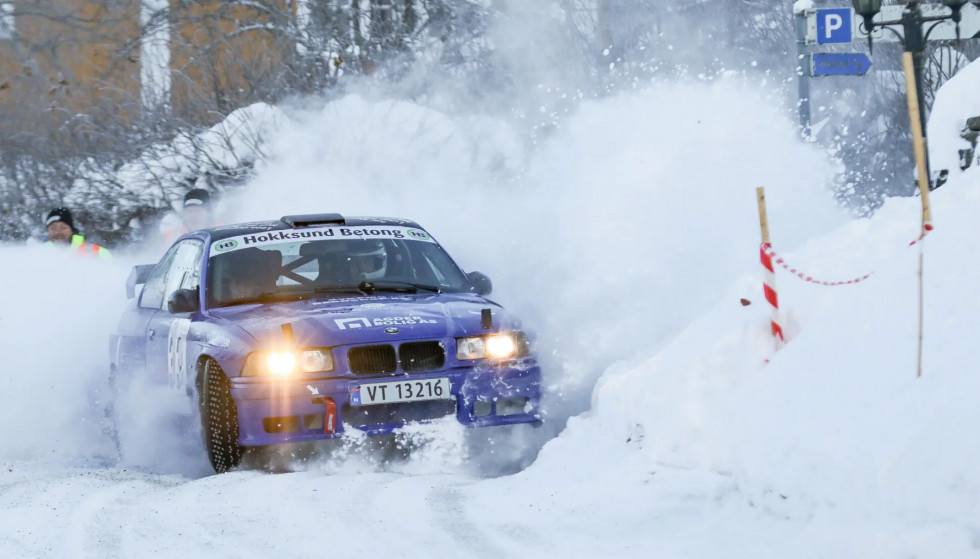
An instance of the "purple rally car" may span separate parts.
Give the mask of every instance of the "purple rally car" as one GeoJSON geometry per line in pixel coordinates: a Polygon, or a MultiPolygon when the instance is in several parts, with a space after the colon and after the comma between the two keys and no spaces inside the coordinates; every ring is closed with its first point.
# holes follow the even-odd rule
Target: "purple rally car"
{"type": "Polygon", "coordinates": [[[453,416],[462,424],[474,427],[539,422],[541,372],[518,320],[486,296],[491,292],[491,280],[478,272],[464,273],[428,233],[412,221],[383,218],[346,218],[337,214],[286,216],[279,221],[248,223],[193,232],[179,239],[156,265],[136,266],[126,286],[132,301],[109,344],[113,378],[128,379],[141,374],[190,398],[200,418],[204,442],[212,467],[220,473],[238,465],[247,447],[338,438],[350,428],[372,435],[386,434],[410,422],[453,416]]]}

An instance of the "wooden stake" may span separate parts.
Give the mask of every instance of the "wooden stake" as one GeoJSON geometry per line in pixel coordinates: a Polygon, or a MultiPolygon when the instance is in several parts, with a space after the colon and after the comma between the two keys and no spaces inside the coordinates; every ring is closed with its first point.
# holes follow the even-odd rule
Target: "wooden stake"
{"type": "Polygon", "coordinates": [[[762,243],[770,243],[765,198],[764,187],[757,187],[757,198],[759,213],[762,236],[762,243]]]}
{"type": "Polygon", "coordinates": [[[918,335],[917,368],[917,378],[922,377],[923,359],[924,306],[923,281],[923,268],[924,250],[920,241],[919,251],[920,250],[918,269],[918,335]]]}
{"type": "Polygon", "coordinates": [[[903,55],[903,63],[906,80],[907,97],[913,140],[914,154],[918,172],[918,185],[923,208],[922,219],[922,233],[924,234],[932,229],[931,207],[929,201],[929,184],[926,143],[921,124],[920,109],[914,70],[913,53],[906,51],[903,55]]]}
{"type": "Polygon", "coordinates": [[[924,291],[923,287],[924,279],[924,237],[932,228],[931,208],[929,202],[929,183],[926,144],[921,124],[920,109],[914,67],[913,52],[903,52],[903,63],[906,80],[907,96],[913,140],[914,153],[918,172],[918,185],[922,202],[922,221],[921,238],[918,244],[920,252],[918,271],[918,338],[917,361],[917,377],[921,377],[923,365],[924,313],[924,291]]]}

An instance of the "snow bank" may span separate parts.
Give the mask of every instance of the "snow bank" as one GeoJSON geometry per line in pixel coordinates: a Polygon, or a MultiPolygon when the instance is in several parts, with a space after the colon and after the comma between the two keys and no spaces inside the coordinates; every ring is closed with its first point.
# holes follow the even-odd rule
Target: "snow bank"
{"type": "MultiPolygon", "coordinates": [[[[771,352],[767,308],[758,304],[742,308],[733,297],[693,323],[643,364],[606,373],[595,390],[592,410],[546,447],[535,464],[512,483],[535,485],[575,460],[579,476],[602,475],[614,463],[616,470],[658,472],[675,469],[722,475],[749,503],[805,527],[802,544],[790,553],[796,557],[976,557],[980,520],[980,440],[970,434],[980,423],[980,410],[973,397],[980,389],[980,359],[975,350],[980,268],[972,253],[980,240],[973,215],[980,211],[980,172],[973,170],[934,194],[937,229],[925,242],[925,341],[923,377],[916,379],[917,285],[918,248],[909,248],[922,209],[917,199],[892,200],[871,220],[854,222],[789,254],[791,261],[821,271],[826,279],[844,279],[857,271],[876,271],[869,280],[858,285],[832,288],[804,283],[786,274],[778,274],[782,305],[797,330],[791,342],[764,365],[771,352]],[[584,447],[604,458],[600,461],[578,460],[584,447]]],[[[762,303],[758,277],[745,277],[733,289],[762,303]]],[[[773,219],[789,217],[777,210],[773,219]]]]}
{"type": "MultiPolygon", "coordinates": [[[[971,144],[959,135],[965,128],[967,118],[980,116],[980,98],[977,94],[977,83],[980,83],[980,61],[975,61],[961,70],[942,86],[936,94],[927,126],[927,137],[929,142],[930,164],[934,173],[947,168],[952,175],[960,174],[959,150],[968,149],[971,144]]],[[[974,167],[978,164],[974,161],[974,167]]]]}
{"type": "MultiPolygon", "coordinates": [[[[232,112],[221,122],[204,131],[180,135],[170,143],[153,146],[135,160],[122,166],[111,179],[121,184],[127,192],[143,202],[154,206],[171,202],[170,196],[181,197],[185,189],[176,187],[205,173],[221,174],[245,170],[260,162],[267,138],[276,132],[286,118],[281,108],[262,103],[257,103],[232,112]]],[[[77,202],[83,205],[87,189],[77,189],[77,202]]]]}

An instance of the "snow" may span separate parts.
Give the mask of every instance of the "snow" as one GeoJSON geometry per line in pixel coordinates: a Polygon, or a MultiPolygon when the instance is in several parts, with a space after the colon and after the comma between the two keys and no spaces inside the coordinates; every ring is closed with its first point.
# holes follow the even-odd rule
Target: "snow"
{"type": "Polygon", "coordinates": [[[966,129],[966,122],[968,118],[980,116],[980,99],[976,94],[976,84],[980,79],[980,64],[974,63],[967,66],[955,75],[937,92],[930,115],[927,131],[929,146],[931,168],[936,172],[944,168],[954,175],[961,172],[958,151],[970,148],[970,143],[959,135],[966,129]]]}
{"type": "MultiPolygon", "coordinates": [[[[122,253],[112,264],[77,259],[42,248],[0,248],[10,287],[0,291],[0,331],[8,372],[0,378],[0,503],[0,555],[41,557],[246,556],[308,557],[330,552],[382,556],[540,557],[561,556],[964,558],[980,555],[980,450],[976,335],[980,313],[977,214],[980,210],[980,171],[972,167],[932,194],[935,231],[914,247],[922,215],[918,198],[891,199],[870,219],[852,220],[834,208],[829,188],[840,167],[803,140],[766,91],[728,79],[709,83],[655,83],[642,90],[583,104],[534,150],[515,126],[491,117],[456,117],[404,101],[379,101],[354,95],[331,102],[321,111],[293,115],[269,140],[272,158],[234,208],[241,219],[320,211],[410,217],[427,227],[468,270],[477,268],[494,278],[496,299],[520,312],[535,330],[547,377],[547,422],[543,427],[492,431],[487,441],[449,421],[406,429],[399,441],[416,449],[407,459],[395,457],[355,434],[338,444],[334,456],[282,457],[279,474],[248,470],[210,476],[192,430],[171,420],[164,397],[138,388],[120,458],[102,430],[106,340],[122,307],[128,260],[122,253]],[[759,261],[755,187],[765,185],[774,248],[818,279],[835,280],[875,273],[858,285],[824,288],[777,271],[781,308],[791,340],[774,352],[759,261]],[[924,369],[916,378],[919,250],[924,260],[924,369]],[[514,460],[528,465],[514,474],[505,466],[514,460]]],[[[934,149],[955,131],[935,131],[934,149]]]]}
{"type": "MultiPolygon", "coordinates": [[[[135,160],[120,167],[110,179],[123,185],[127,190],[146,203],[155,206],[165,199],[173,208],[187,190],[187,181],[198,178],[207,173],[241,169],[255,164],[259,159],[267,136],[275,134],[285,118],[282,109],[261,102],[232,112],[221,122],[202,132],[188,133],[179,136],[169,144],[160,144],[152,147],[135,160]]],[[[76,193],[78,198],[77,203],[83,203],[88,193],[87,188],[79,188],[76,193]]]]}
{"type": "Polygon", "coordinates": [[[814,8],[814,4],[813,0],[796,0],[793,5],[793,14],[799,14],[805,12],[812,11],[814,8]]]}

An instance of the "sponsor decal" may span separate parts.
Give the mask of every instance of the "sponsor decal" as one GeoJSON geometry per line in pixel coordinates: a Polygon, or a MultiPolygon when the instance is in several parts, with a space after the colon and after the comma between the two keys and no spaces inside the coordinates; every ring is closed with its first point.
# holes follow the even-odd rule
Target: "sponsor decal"
{"type": "MultiPolygon", "coordinates": [[[[370,319],[365,317],[334,319],[335,323],[340,330],[377,327],[387,327],[411,325],[424,324],[437,324],[437,320],[414,316],[398,316],[396,317],[386,317],[370,319]]],[[[398,329],[394,328],[395,332],[391,332],[386,329],[387,333],[397,333],[398,329]]]]}
{"type": "Polygon", "coordinates": [[[216,254],[247,248],[279,243],[309,240],[378,239],[392,239],[434,242],[432,238],[423,230],[401,226],[384,226],[338,227],[327,227],[279,230],[236,236],[212,244],[211,253],[216,254]]]}
{"type": "Polygon", "coordinates": [[[171,322],[168,335],[168,385],[172,390],[183,391],[186,385],[187,373],[187,335],[189,331],[191,320],[179,318],[171,322]]]}
{"type": "Polygon", "coordinates": [[[371,322],[366,318],[346,318],[342,319],[334,319],[335,323],[339,329],[343,330],[348,329],[353,329],[372,326],[371,322]]]}
{"type": "Polygon", "coordinates": [[[238,241],[231,239],[227,239],[220,241],[212,246],[212,251],[218,253],[226,252],[234,249],[239,245],[238,241]]]}
{"type": "Polygon", "coordinates": [[[406,317],[392,317],[376,318],[372,321],[374,326],[410,325],[421,324],[435,324],[438,322],[432,319],[428,319],[416,316],[410,316],[406,317]]]}

